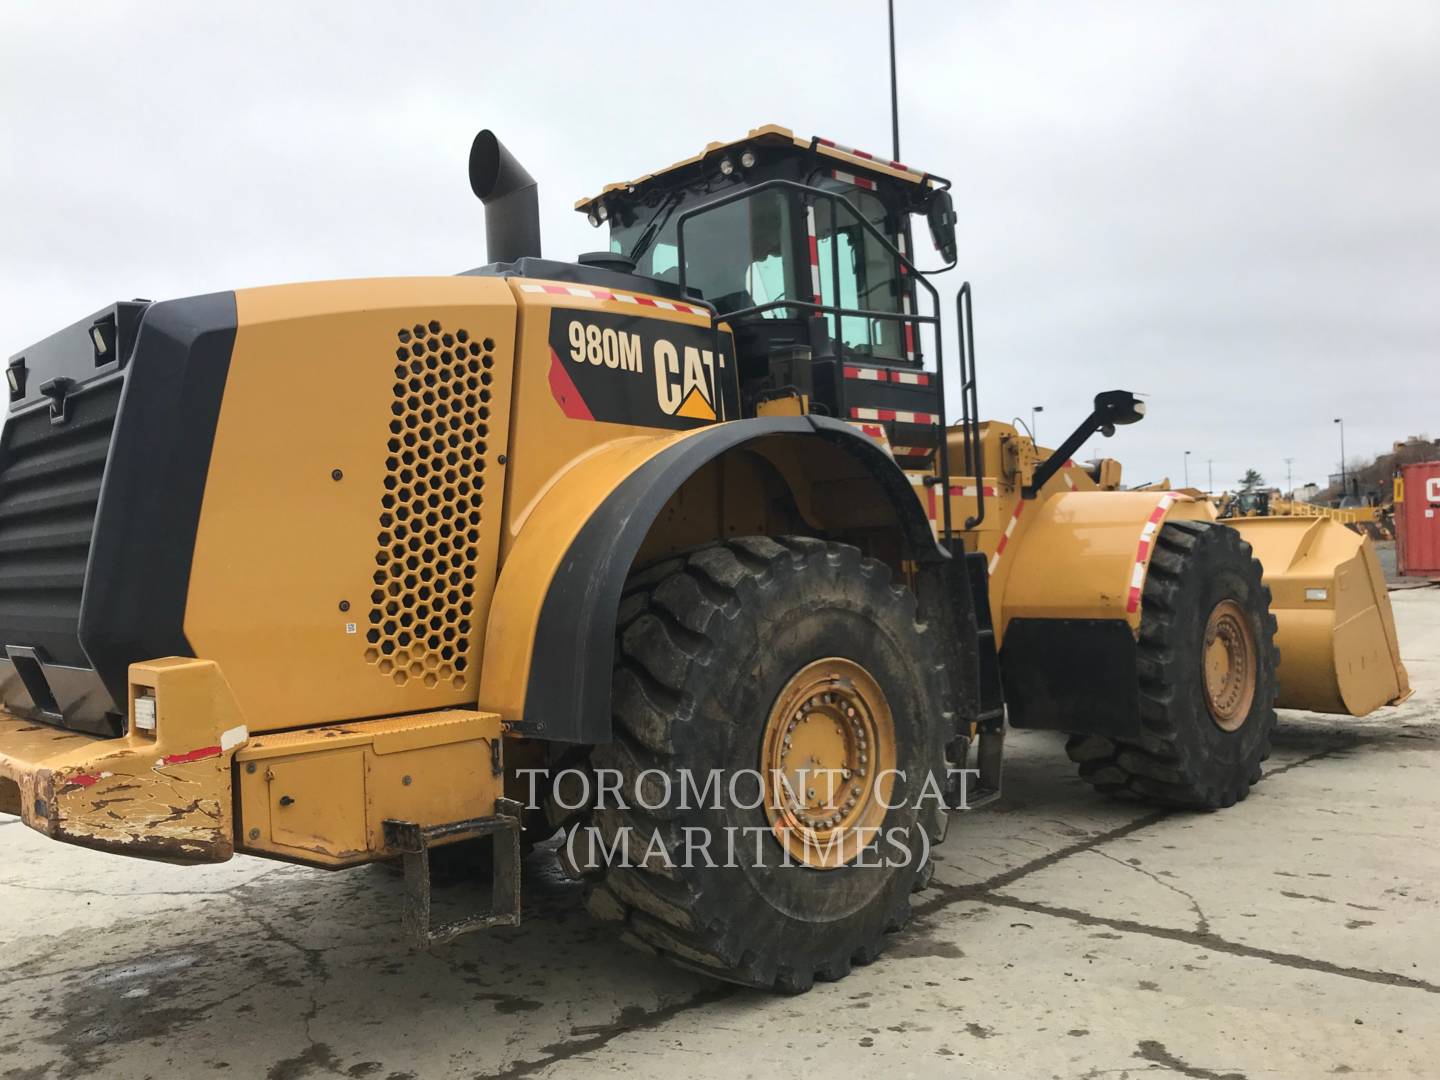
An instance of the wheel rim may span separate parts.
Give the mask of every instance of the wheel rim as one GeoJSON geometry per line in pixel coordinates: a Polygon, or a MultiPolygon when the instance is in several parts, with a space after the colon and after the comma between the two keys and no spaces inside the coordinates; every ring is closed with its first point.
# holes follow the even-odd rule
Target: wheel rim
{"type": "Polygon", "coordinates": [[[1235,731],[1245,723],[1254,699],[1256,679],[1256,649],[1249,621],[1240,605],[1232,600],[1223,600],[1212,610],[1205,629],[1203,652],[1204,689],[1207,706],[1214,721],[1223,731],[1235,731]]]}
{"type": "Polygon", "coordinates": [[[796,862],[822,870],[849,864],[875,836],[884,821],[893,786],[896,755],[893,717],[883,691],[864,667],[844,658],[826,658],[807,665],[790,679],[775,700],[766,723],[761,752],[761,771],[765,781],[765,810],[776,837],[796,862]]]}

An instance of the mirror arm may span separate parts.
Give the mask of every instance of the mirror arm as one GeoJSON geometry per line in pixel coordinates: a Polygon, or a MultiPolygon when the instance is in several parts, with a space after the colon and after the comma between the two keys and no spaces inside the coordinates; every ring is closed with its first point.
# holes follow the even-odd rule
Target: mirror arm
{"type": "Polygon", "coordinates": [[[1108,412],[1096,409],[1073,431],[1069,437],[1038,466],[1031,483],[1022,489],[1022,498],[1033,499],[1044,486],[1073,456],[1090,436],[1106,427],[1108,412]]]}
{"type": "Polygon", "coordinates": [[[1109,437],[1113,435],[1117,425],[1128,425],[1139,421],[1145,414],[1145,404],[1131,392],[1120,390],[1104,391],[1096,396],[1093,411],[1058,448],[1038,466],[1030,484],[1022,488],[1022,498],[1033,499],[1044,486],[1073,456],[1090,436],[1097,432],[1109,437]]]}

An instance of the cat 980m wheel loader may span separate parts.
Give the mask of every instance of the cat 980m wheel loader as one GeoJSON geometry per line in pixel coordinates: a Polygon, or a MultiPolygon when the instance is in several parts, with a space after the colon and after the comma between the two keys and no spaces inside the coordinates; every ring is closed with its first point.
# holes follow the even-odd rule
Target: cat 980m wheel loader
{"type": "Polygon", "coordinates": [[[1407,693],[1386,595],[1368,544],[1326,521],[1217,523],[1209,504],[1173,492],[1120,492],[1113,462],[1079,467],[1071,457],[1087,436],[1141,419],[1141,402],[1112,390],[1060,448],[1046,452],[1005,424],[978,422],[968,286],[956,298],[960,359],[947,371],[937,288],[911,261],[913,217],[924,215],[938,251],[954,265],[956,220],[947,180],[908,166],[771,125],[583,201],[577,208],[609,232],[609,250],[566,263],[541,257],[535,183],[488,131],[473,142],[470,182],[486,206],[490,263],[456,276],[319,282],[112,305],[12,356],[0,470],[0,809],[57,840],[157,860],[216,863],[238,852],[333,869],[396,859],[406,868],[408,927],[422,943],[519,917],[520,845],[562,832],[566,866],[589,880],[590,909],[668,959],[736,982],[797,991],[874,957],[930,874],[929,847],[944,836],[947,807],[997,796],[1005,723],[1070,732],[1069,752],[1095,786],[1193,809],[1231,805],[1259,778],[1278,703],[1363,713],[1407,693]],[[479,837],[490,839],[494,906],[455,925],[430,923],[430,854],[479,837]],[[961,410],[947,421],[946,376],[961,410]]]}

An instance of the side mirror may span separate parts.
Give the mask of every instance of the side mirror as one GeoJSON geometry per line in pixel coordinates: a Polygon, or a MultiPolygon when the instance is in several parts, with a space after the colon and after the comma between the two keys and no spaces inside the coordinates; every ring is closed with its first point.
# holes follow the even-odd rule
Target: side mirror
{"type": "Polygon", "coordinates": [[[927,219],[933,244],[946,264],[953,264],[957,259],[956,225],[957,221],[952,198],[947,190],[938,190],[932,193],[927,210],[927,219]]]}
{"type": "Polygon", "coordinates": [[[1100,421],[1099,431],[1107,437],[1113,435],[1115,426],[1134,424],[1144,418],[1146,408],[1144,402],[1130,392],[1121,390],[1101,392],[1094,399],[1094,417],[1100,421]]]}

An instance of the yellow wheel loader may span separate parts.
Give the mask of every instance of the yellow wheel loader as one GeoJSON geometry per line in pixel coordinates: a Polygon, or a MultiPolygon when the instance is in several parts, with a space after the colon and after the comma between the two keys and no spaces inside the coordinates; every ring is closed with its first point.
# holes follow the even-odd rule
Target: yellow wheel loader
{"type": "Polygon", "coordinates": [[[112,305],[11,356],[0,472],[0,808],[54,839],[138,857],[202,864],[245,854],[335,869],[384,860],[404,866],[406,928],[423,946],[520,916],[522,850],[544,839],[587,885],[590,910],[659,955],[722,979],[795,992],[873,958],[907,915],[952,809],[998,796],[1005,724],[1070,732],[1070,753],[1096,787],[1186,808],[1229,806],[1260,777],[1277,703],[1362,713],[1407,693],[1384,587],[1367,543],[1327,521],[1216,523],[1210,504],[1171,492],[1121,492],[1114,463],[1074,464],[1084,439],[1141,418],[1138,399],[1113,390],[1055,451],[978,416],[969,286],[956,296],[959,364],[947,371],[939,292],[910,256],[916,215],[953,267],[956,218],[947,180],[903,164],[771,125],[578,203],[609,248],[565,263],[540,255],[536,183],[488,131],[473,142],[469,179],[486,209],[489,264],[452,276],[298,284],[112,305]],[[430,916],[431,857],[481,842],[490,849],[491,907],[444,925],[430,916]],[[947,418],[947,374],[961,409],[947,418]]]}

